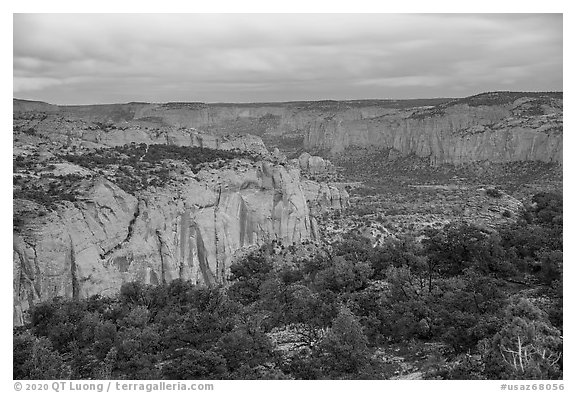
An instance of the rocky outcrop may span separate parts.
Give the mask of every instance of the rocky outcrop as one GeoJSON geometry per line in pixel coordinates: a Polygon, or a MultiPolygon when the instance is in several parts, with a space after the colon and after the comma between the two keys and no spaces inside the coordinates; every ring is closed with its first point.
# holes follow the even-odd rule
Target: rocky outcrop
{"type": "Polygon", "coordinates": [[[303,191],[311,211],[315,214],[321,213],[331,209],[342,209],[349,206],[349,195],[345,188],[334,184],[324,183],[320,183],[308,180],[304,180],[302,183],[302,189],[303,191]]]}
{"type": "Polygon", "coordinates": [[[323,158],[319,156],[313,156],[306,152],[303,152],[296,161],[302,171],[309,174],[313,175],[326,174],[334,171],[334,167],[330,161],[323,158]]]}
{"type": "Polygon", "coordinates": [[[37,112],[32,111],[15,114],[14,121],[14,128],[18,130],[34,130],[35,135],[65,146],[96,148],[121,146],[132,143],[165,144],[182,146],[203,147],[224,150],[239,150],[267,157],[269,153],[260,137],[249,135],[215,135],[189,128],[176,128],[172,127],[152,128],[135,125],[106,125],[99,123],[95,125],[82,119],[71,119],[60,114],[37,112]]]}
{"type": "MultiPolygon", "coordinates": [[[[288,243],[317,239],[315,219],[310,214],[305,194],[301,186],[298,168],[283,166],[264,161],[255,162],[244,161],[220,170],[203,170],[179,184],[146,191],[135,197],[126,193],[107,180],[98,178],[82,200],[74,203],[64,202],[57,210],[25,222],[14,236],[14,323],[23,323],[23,313],[33,303],[58,296],[83,298],[96,294],[109,294],[117,292],[123,282],[136,280],[148,284],[157,284],[180,278],[204,285],[225,282],[231,259],[236,251],[274,239],[288,243]]],[[[28,201],[15,200],[15,215],[22,218],[39,207],[28,201]]]]}
{"type": "Polygon", "coordinates": [[[292,164],[300,169],[306,179],[302,181],[302,188],[309,206],[313,214],[320,214],[332,209],[342,209],[347,207],[349,203],[349,196],[345,188],[337,183],[330,181],[330,177],[335,177],[335,168],[330,161],[319,156],[314,156],[304,151],[297,159],[291,160],[292,164]]]}

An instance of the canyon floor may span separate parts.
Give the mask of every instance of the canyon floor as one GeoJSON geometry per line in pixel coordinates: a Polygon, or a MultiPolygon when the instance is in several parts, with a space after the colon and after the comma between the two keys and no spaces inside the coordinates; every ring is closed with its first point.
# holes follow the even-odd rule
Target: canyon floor
{"type": "Polygon", "coordinates": [[[346,210],[325,212],[320,221],[326,238],[351,231],[373,238],[376,243],[380,243],[389,236],[402,235],[418,236],[426,228],[440,228],[452,222],[471,222],[481,226],[496,227],[514,222],[526,204],[530,204],[530,198],[537,193],[546,192],[562,193],[562,168],[555,164],[538,162],[518,162],[499,164],[487,162],[462,165],[447,165],[431,166],[427,160],[415,156],[390,158],[390,149],[352,149],[331,159],[336,166],[333,181],[344,186],[350,195],[350,206],[346,210]]]}

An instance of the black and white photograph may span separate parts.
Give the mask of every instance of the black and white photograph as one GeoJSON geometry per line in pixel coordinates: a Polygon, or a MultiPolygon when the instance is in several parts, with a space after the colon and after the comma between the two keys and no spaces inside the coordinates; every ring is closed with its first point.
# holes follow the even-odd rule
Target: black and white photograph
{"type": "Polygon", "coordinates": [[[538,380],[542,390],[571,390],[563,385],[563,13],[13,13],[12,206],[13,225],[12,376],[15,389],[30,390],[29,380],[48,381],[51,391],[118,391],[139,390],[219,390],[217,381],[330,380],[411,381],[479,380],[494,381],[486,391],[520,390],[538,380]]]}

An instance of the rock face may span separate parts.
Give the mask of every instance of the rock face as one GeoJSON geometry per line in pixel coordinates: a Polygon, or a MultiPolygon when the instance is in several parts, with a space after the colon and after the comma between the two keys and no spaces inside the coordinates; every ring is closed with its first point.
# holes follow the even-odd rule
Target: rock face
{"type": "MultiPolygon", "coordinates": [[[[510,95],[503,102],[500,96],[475,100],[399,103],[386,101],[226,105],[186,104],[132,104],[77,107],[62,107],[41,103],[15,100],[14,105],[15,155],[37,157],[38,162],[50,162],[54,172],[66,176],[77,175],[88,183],[81,197],[74,202],[62,201],[57,209],[49,211],[28,199],[14,199],[14,217],[18,224],[13,243],[14,322],[21,325],[26,310],[34,303],[58,296],[77,298],[117,292],[123,282],[136,280],[148,284],[156,284],[180,278],[206,285],[225,282],[233,255],[244,248],[259,245],[268,240],[280,239],[285,243],[319,239],[314,214],[348,206],[348,194],[344,188],[317,179],[328,179],[333,168],[327,159],[305,153],[295,160],[287,160],[279,150],[269,153],[260,137],[226,135],[228,131],[274,136],[302,134],[305,147],[334,154],[356,146],[387,147],[397,155],[415,155],[429,158],[432,164],[450,163],[454,164],[486,160],[496,162],[531,160],[562,163],[562,100],[555,95],[542,97],[510,95]],[[148,188],[132,196],[104,177],[89,177],[90,169],[58,161],[58,153],[89,150],[95,147],[113,147],[131,143],[162,144],[248,151],[259,157],[257,161],[241,159],[215,169],[205,168],[194,174],[182,174],[178,182],[148,188]],[[33,144],[38,144],[34,154],[26,153],[33,144]]],[[[34,163],[26,169],[25,181],[41,180],[44,169],[34,163]]]]}
{"type": "Polygon", "coordinates": [[[34,130],[34,134],[62,145],[89,148],[114,147],[132,143],[161,144],[210,148],[224,150],[239,150],[265,156],[270,155],[261,138],[249,134],[243,135],[215,135],[193,129],[166,127],[157,128],[143,127],[134,124],[123,126],[96,124],[90,123],[83,119],[73,119],[59,113],[31,111],[33,112],[16,112],[14,116],[14,128],[21,130],[34,130]]]}
{"type": "Polygon", "coordinates": [[[292,160],[292,163],[300,169],[307,179],[302,181],[302,188],[311,211],[315,214],[319,214],[331,209],[341,209],[346,208],[349,204],[349,195],[345,188],[335,182],[316,181],[320,179],[324,180],[334,176],[335,172],[335,168],[330,161],[319,156],[314,156],[304,151],[297,159],[292,160]]]}
{"type": "MultiPolygon", "coordinates": [[[[136,280],[148,284],[157,284],[179,278],[206,285],[225,282],[232,255],[243,247],[262,244],[265,240],[280,239],[285,243],[317,239],[316,224],[310,213],[300,181],[298,168],[287,167],[262,161],[219,170],[202,170],[197,175],[197,179],[191,178],[177,186],[145,191],[137,198],[124,192],[112,183],[102,178],[96,180],[84,199],[75,203],[64,202],[64,206],[26,224],[14,237],[14,323],[23,323],[23,313],[31,304],[57,296],[82,298],[97,294],[107,294],[117,292],[123,282],[136,280]]],[[[15,216],[25,216],[26,212],[38,208],[31,201],[15,201],[15,216]]]]}
{"type": "Polygon", "coordinates": [[[447,106],[431,111],[398,111],[372,119],[349,119],[337,118],[316,124],[310,128],[305,137],[305,147],[309,149],[319,149],[335,154],[343,151],[349,147],[368,147],[391,148],[406,156],[413,154],[420,157],[429,158],[432,165],[445,164],[460,164],[478,161],[488,161],[498,163],[517,161],[537,161],[562,163],[562,100],[551,98],[544,102],[521,98],[507,104],[471,106],[466,103],[447,106]],[[527,114],[526,107],[533,110],[527,114]]]}
{"type": "Polygon", "coordinates": [[[299,165],[301,170],[308,173],[312,175],[324,174],[330,172],[334,170],[334,168],[330,161],[323,158],[319,156],[313,156],[306,152],[300,155],[297,161],[299,165]]]}
{"type": "Polygon", "coordinates": [[[311,211],[315,214],[321,213],[330,209],[342,209],[349,206],[349,195],[345,188],[337,186],[333,184],[324,183],[320,183],[308,180],[304,180],[302,183],[302,188],[311,211]]]}
{"type": "MultiPolygon", "coordinates": [[[[73,203],[62,199],[51,211],[30,199],[14,199],[15,230],[13,246],[14,324],[19,325],[25,321],[25,312],[35,303],[57,297],[84,298],[97,294],[114,294],[124,282],[137,281],[147,284],[158,284],[180,278],[202,285],[212,285],[225,282],[235,254],[270,240],[280,240],[285,244],[319,239],[317,225],[308,203],[309,190],[316,185],[315,195],[336,194],[338,189],[310,180],[302,181],[300,165],[288,161],[280,151],[268,152],[260,137],[249,135],[215,135],[189,128],[159,127],[93,122],[83,108],[76,109],[74,117],[55,106],[28,102],[15,105],[14,125],[15,139],[14,158],[27,157],[26,169],[17,175],[31,183],[49,170],[55,176],[81,179],[81,190],[73,203]],[[134,143],[178,145],[247,152],[252,156],[204,165],[195,173],[168,160],[163,167],[167,168],[171,181],[129,193],[107,178],[107,173],[76,165],[58,155],[70,153],[88,154],[95,148],[115,147],[134,143]]],[[[344,206],[333,196],[314,198],[314,207],[322,209],[344,206]]],[[[113,165],[107,171],[127,170],[125,166],[114,169],[113,165]]]]}
{"type": "Polygon", "coordinates": [[[503,162],[526,161],[562,162],[563,93],[525,93],[495,92],[460,99],[335,101],[278,103],[272,104],[219,104],[185,103],[152,104],[142,103],[84,106],[57,106],[37,102],[14,100],[15,123],[28,128],[43,129],[42,123],[54,123],[48,129],[57,129],[64,141],[72,136],[86,144],[111,146],[128,143],[173,143],[183,145],[219,146],[223,135],[231,133],[252,134],[260,136],[273,146],[282,148],[282,143],[299,144],[307,150],[337,154],[351,147],[391,148],[406,156],[412,154],[430,159],[431,164],[459,164],[477,161],[503,162]],[[24,121],[21,117],[32,109],[42,113],[40,119],[24,121]],[[195,133],[221,135],[197,139],[195,133]],[[111,123],[118,124],[116,128],[104,127],[111,123]]]}

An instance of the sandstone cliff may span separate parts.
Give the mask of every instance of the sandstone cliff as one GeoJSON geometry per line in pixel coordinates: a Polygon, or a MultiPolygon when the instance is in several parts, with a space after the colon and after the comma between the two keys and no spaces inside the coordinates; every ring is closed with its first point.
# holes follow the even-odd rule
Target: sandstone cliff
{"type": "Polygon", "coordinates": [[[287,244],[317,240],[319,236],[314,214],[329,209],[341,209],[348,204],[348,196],[344,189],[311,179],[311,175],[329,174],[333,167],[322,158],[304,155],[307,159],[289,161],[277,148],[270,154],[260,137],[249,135],[214,135],[193,128],[93,121],[81,111],[72,116],[57,107],[26,102],[15,106],[14,123],[14,229],[13,256],[14,324],[23,324],[26,311],[32,304],[58,296],[76,298],[117,292],[123,282],[135,280],[147,284],[158,284],[180,278],[205,286],[225,282],[234,256],[246,249],[274,240],[287,244]],[[238,152],[227,156],[198,150],[198,154],[207,154],[213,161],[193,167],[184,162],[176,145],[238,152]],[[175,153],[167,156],[149,157],[163,151],[175,153]],[[162,144],[166,149],[148,149],[162,144]]]}
{"type": "Polygon", "coordinates": [[[106,179],[97,177],[78,202],[63,202],[57,210],[45,212],[39,218],[34,212],[44,211],[41,206],[27,200],[15,200],[15,216],[24,220],[14,237],[14,322],[19,325],[23,320],[23,313],[31,304],[57,296],[70,297],[82,297],[117,292],[122,282],[135,280],[148,284],[156,284],[180,278],[207,285],[225,281],[232,256],[238,249],[276,239],[288,243],[317,239],[315,220],[310,214],[299,176],[299,169],[266,162],[235,161],[234,165],[216,170],[202,170],[194,177],[182,178],[179,184],[145,190],[136,197],[127,193],[106,179]],[[34,215],[33,219],[27,220],[27,215],[34,215]]]}
{"type": "Polygon", "coordinates": [[[299,167],[301,171],[307,179],[302,182],[302,188],[309,206],[314,214],[322,213],[331,209],[341,209],[346,208],[349,204],[349,195],[345,188],[336,182],[324,181],[321,180],[335,179],[336,175],[335,167],[330,161],[319,156],[314,156],[304,151],[297,159],[292,160],[292,164],[299,167]]]}
{"type": "Polygon", "coordinates": [[[307,180],[302,181],[302,188],[310,209],[315,214],[321,213],[331,209],[342,209],[349,206],[349,195],[345,188],[333,184],[323,183],[307,180]]]}
{"type": "Polygon", "coordinates": [[[404,110],[369,119],[352,119],[339,117],[315,124],[309,129],[304,142],[306,148],[328,151],[332,154],[339,153],[350,147],[373,147],[394,149],[402,155],[414,155],[430,159],[431,164],[460,164],[478,161],[486,161],[498,163],[517,161],[537,161],[562,163],[562,100],[554,97],[520,97],[505,103],[488,99],[480,105],[473,101],[462,100],[432,108],[419,110],[404,110]]]}
{"type": "MultiPolygon", "coordinates": [[[[327,171],[330,166],[320,157],[310,159],[311,164],[303,170],[298,162],[288,161],[280,151],[269,152],[260,137],[249,135],[214,135],[191,128],[168,126],[154,127],[132,123],[109,123],[93,122],[81,112],[72,117],[57,107],[25,102],[14,113],[14,196],[14,239],[13,248],[14,322],[21,325],[31,304],[58,296],[80,298],[117,292],[123,282],[136,280],[148,284],[157,284],[181,278],[206,286],[225,282],[230,264],[236,253],[274,239],[286,244],[319,239],[314,212],[347,206],[347,195],[334,186],[300,178],[302,173],[327,171]],[[149,158],[156,146],[189,146],[237,152],[222,159],[216,154],[212,162],[192,167],[176,157],[185,150],[172,149],[176,156],[149,158]]],[[[213,154],[200,149],[198,154],[213,154]]]]}
{"type": "MultiPolygon", "coordinates": [[[[162,127],[149,127],[136,124],[93,123],[81,118],[72,118],[61,113],[44,112],[35,110],[27,111],[23,109],[14,113],[14,130],[34,135],[67,147],[79,147],[92,148],[120,146],[133,143],[160,144],[203,147],[224,150],[236,150],[246,151],[264,156],[270,155],[261,138],[249,134],[243,135],[216,135],[190,128],[162,127]]],[[[23,107],[28,108],[29,104],[23,107]]]]}
{"type": "MultiPolygon", "coordinates": [[[[352,147],[389,147],[391,155],[425,157],[433,164],[451,163],[529,161],[562,162],[562,99],[556,95],[512,95],[450,101],[401,103],[389,101],[226,105],[222,104],[134,104],[79,107],[66,107],[14,100],[14,160],[23,159],[21,171],[14,171],[21,196],[14,199],[15,232],[13,249],[14,321],[22,324],[24,312],[34,303],[57,296],[79,297],[116,292],[123,282],[134,280],[154,284],[181,278],[208,285],[225,281],[230,263],[236,252],[276,239],[286,243],[318,239],[318,231],[314,215],[330,209],[341,209],[349,204],[346,189],[332,182],[334,167],[327,159],[305,153],[290,161],[278,149],[270,154],[260,137],[248,135],[226,135],[231,131],[242,133],[254,132],[267,138],[300,135],[306,148],[336,154],[352,147]],[[163,161],[161,169],[152,165],[144,186],[134,192],[114,179],[138,176],[136,167],[110,162],[101,172],[63,160],[60,155],[93,152],[95,148],[110,148],[133,144],[205,147],[222,150],[249,152],[251,156],[192,170],[169,160],[163,161]],[[52,191],[65,192],[53,208],[42,204],[44,189],[35,189],[33,185],[42,183],[52,191]],[[59,183],[77,188],[77,196],[63,190],[59,183]],[[169,175],[171,182],[162,181],[169,175]]],[[[133,161],[140,162],[149,150],[145,151],[133,161]]]]}
{"type": "MultiPolygon", "coordinates": [[[[32,121],[21,126],[42,129],[42,123],[58,123],[57,127],[50,125],[48,129],[58,129],[64,140],[74,134],[86,144],[165,143],[159,140],[175,140],[178,144],[193,145],[200,142],[189,141],[194,133],[220,135],[235,133],[260,135],[270,147],[279,147],[287,151],[302,148],[334,155],[351,147],[393,148],[401,154],[429,158],[431,164],[459,164],[477,161],[508,162],[513,161],[527,161],[562,162],[563,93],[525,93],[495,92],[460,99],[333,101],[278,103],[268,104],[223,104],[179,103],[157,104],[139,103],[86,106],[59,106],[18,100],[14,101],[15,123],[20,121],[23,114],[27,116],[31,108],[42,113],[41,121],[32,121]]],[[[218,137],[212,137],[211,145],[219,145],[218,137]]]]}

